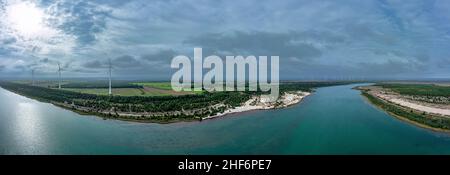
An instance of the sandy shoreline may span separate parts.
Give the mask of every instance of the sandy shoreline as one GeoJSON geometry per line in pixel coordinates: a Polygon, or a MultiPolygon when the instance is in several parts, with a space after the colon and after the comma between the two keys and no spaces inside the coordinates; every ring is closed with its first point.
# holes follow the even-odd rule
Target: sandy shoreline
{"type": "Polygon", "coordinates": [[[416,101],[412,100],[406,96],[404,96],[386,89],[380,87],[372,86],[367,86],[365,87],[358,87],[358,89],[363,90],[368,90],[367,92],[376,97],[391,103],[404,107],[426,113],[433,114],[445,117],[450,117],[450,106],[446,105],[438,104],[432,104],[424,102],[416,101]]]}
{"type": "MultiPolygon", "coordinates": [[[[216,118],[227,115],[256,110],[260,110],[275,109],[284,108],[298,103],[302,101],[305,97],[310,95],[312,93],[308,92],[297,91],[295,92],[288,92],[282,95],[277,101],[273,102],[267,102],[267,99],[262,98],[259,96],[255,96],[251,99],[247,101],[241,106],[237,107],[233,109],[228,109],[221,113],[216,114],[211,116],[201,118],[201,120],[204,120],[216,118]]],[[[140,122],[149,123],[147,122],[154,123],[174,123],[172,122],[160,122],[152,120],[141,120],[127,119],[127,117],[139,117],[146,114],[132,113],[121,112],[105,111],[98,111],[94,113],[87,108],[81,107],[76,107],[76,109],[73,109],[73,104],[59,103],[49,102],[55,105],[71,110],[83,115],[89,114],[90,115],[97,115],[107,116],[115,114],[121,117],[113,118],[119,120],[140,122]]]]}
{"type": "Polygon", "coordinates": [[[275,102],[265,102],[266,100],[260,97],[254,97],[246,102],[241,106],[237,107],[233,109],[229,109],[221,113],[219,113],[215,115],[202,118],[203,120],[216,118],[230,114],[256,110],[262,110],[271,109],[282,108],[290,106],[296,104],[300,102],[307,96],[311,94],[312,93],[306,92],[298,91],[296,92],[288,92],[284,94],[275,102]]]}
{"type": "Polygon", "coordinates": [[[390,102],[394,103],[401,106],[413,109],[424,112],[428,113],[441,115],[446,116],[450,116],[450,110],[448,109],[444,109],[433,107],[431,107],[419,104],[414,103],[404,100],[403,99],[390,96],[389,95],[377,94],[378,97],[390,102]]]}

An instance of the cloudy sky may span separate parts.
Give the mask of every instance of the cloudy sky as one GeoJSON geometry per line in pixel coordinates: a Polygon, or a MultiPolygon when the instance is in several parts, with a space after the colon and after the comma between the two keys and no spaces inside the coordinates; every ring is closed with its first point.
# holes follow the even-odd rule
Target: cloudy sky
{"type": "Polygon", "coordinates": [[[450,76],[450,0],[375,0],[333,0],[327,1],[307,0],[289,0],[275,1],[249,0],[243,1],[219,0],[133,0],[129,1],[117,0],[36,0],[32,1],[14,0],[0,0],[0,77],[28,77],[32,69],[44,76],[55,76],[58,62],[63,66],[65,76],[76,77],[100,77],[106,74],[105,64],[110,57],[114,64],[114,74],[118,77],[141,77],[149,79],[169,79],[171,75],[170,62],[173,57],[180,54],[192,56],[194,47],[202,47],[205,55],[280,55],[280,75],[282,79],[363,78],[444,78],[450,76]]]}

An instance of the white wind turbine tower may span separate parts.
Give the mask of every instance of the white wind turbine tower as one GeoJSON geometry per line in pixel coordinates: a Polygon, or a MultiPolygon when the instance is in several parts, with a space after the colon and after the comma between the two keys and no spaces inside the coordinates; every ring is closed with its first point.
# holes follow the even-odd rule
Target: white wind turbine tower
{"type": "Polygon", "coordinates": [[[110,57],[108,60],[109,66],[109,95],[112,95],[111,79],[112,75],[112,65],[110,57]]]}
{"type": "Polygon", "coordinates": [[[59,61],[58,64],[58,72],[59,78],[58,85],[58,89],[61,89],[61,84],[62,80],[61,75],[61,67],[59,61]]]}
{"type": "Polygon", "coordinates": [[[31,71],[32,75],[32,85],[33,87],[35,83],[34,82],[34,76],[35,70],[34,67],[31,71]]]}

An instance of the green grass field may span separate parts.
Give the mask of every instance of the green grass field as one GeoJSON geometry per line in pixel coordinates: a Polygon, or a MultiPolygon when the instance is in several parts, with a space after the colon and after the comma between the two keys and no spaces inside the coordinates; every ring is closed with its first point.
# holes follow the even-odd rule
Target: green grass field
{"type": "MultiPolygon", "coordinates": [[[[167,96],[172,94],[167,93],[163,93],[156,91],[150,91],[138,88],[113,88],[112,91],[113,95],[124,96],[167,96]]],[[[66,90],[75,92],[91,94],[100,95],[108,95],[108,88],[65,88],[62,90],[66,90]]]]}
{"type": "MultiPolygon", "coordinates": [[[[124,96],[168,96],[173,95],[177,96],[179,95],[198,94],[202,94],[204,91],[199,91],[187,92],[189,91],[181,92],[177,92],[173,91],[170,82],[137,82],[137,83],[126,81],[113,81],[113,87],[112,91],[113,95],[124,96]]],[[[108,95],[107,81],[64,81],[63,84],[63,90],[71,91],[81,93],[100,95],[108,95]]],[[[42,80],[38,81],[35,81],[35,86],[50,88],[57,88],[59,82],[55,81],[47,81],[42,80]]],[[[31,81],[21,80],[23,81],[15,81],[16,83],[25,84],[31,84],[31,81]]]]}
{"type": "Polygon", "coordinates": [[[398,93],[405,95],[411,95],[430,96],[450,96],[450,87],[446,86],[442,86],[430,84],[380,84],[379,86],[390,89],[398,93]]]}
{"type": "Polygon", "coordinates": [[[150,87],[164,90],[172,90],[171,83],[169,82],[140,82],[138,83],[132,83],[136,85],[137,85],[150,87]]]}
{"type": "MultiPolygon", "coordinates": [[[[35,86],[46,87],[58,87],[58,81],[52,80],[37,80],[34,82],[35,86]]],[[[31,85],[32,83],[32,81],[30,80],[18,80],[16,81],[12,81],[15,83],[31,85]]],[[[68,84],[70,82],[66,81],[62,81],[62,85],[68,84]]]]}
{"type": "MultiPolygon", "coordinates": [[[[172,87],[170,82],[140,82],[138,83],[132,83],[132,84],[146,87],[158,89],[162,90],[173,91],[172,87]]],[[[187,91],[183,93],[190,94],[201,94],[205,91],[187,91]]]]}

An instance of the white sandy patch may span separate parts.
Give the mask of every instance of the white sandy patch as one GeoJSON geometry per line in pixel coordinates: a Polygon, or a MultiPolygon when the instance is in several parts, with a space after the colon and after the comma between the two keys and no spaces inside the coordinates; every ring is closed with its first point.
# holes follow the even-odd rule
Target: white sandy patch
{"type": "Polygon", "coordinates": [[[307,92],[297,91],[299,92],[290,93],[286,93],[279,98],[276,102],[267,102],[267,99],[266,99],[259,97],[254,97],[246,102],[241,106],[231,109],[225,110],[224,112],[216,114],[216,115],[205,117],[202,119],[210,119],[222,116],[229,114],[242,112],[256,110],[271,109],[290,106],[291,105],[299,103],[301,100],[310,94],[311,93],[307,92]],[[276,106],[274,105],[278,102],[282,102],[280,106],[276,106]]]}
{"type": "Polygon", "coordinates": [[[387,95],[378,94],[377,96],[381,98],[396,104],[406,107],[421,111],[434,114],[438,114],[448,116],[450,116],[450,109],[444,109],[426,106],[410,102],[407,101],[402,99],[397,98],[387,95]]]}

